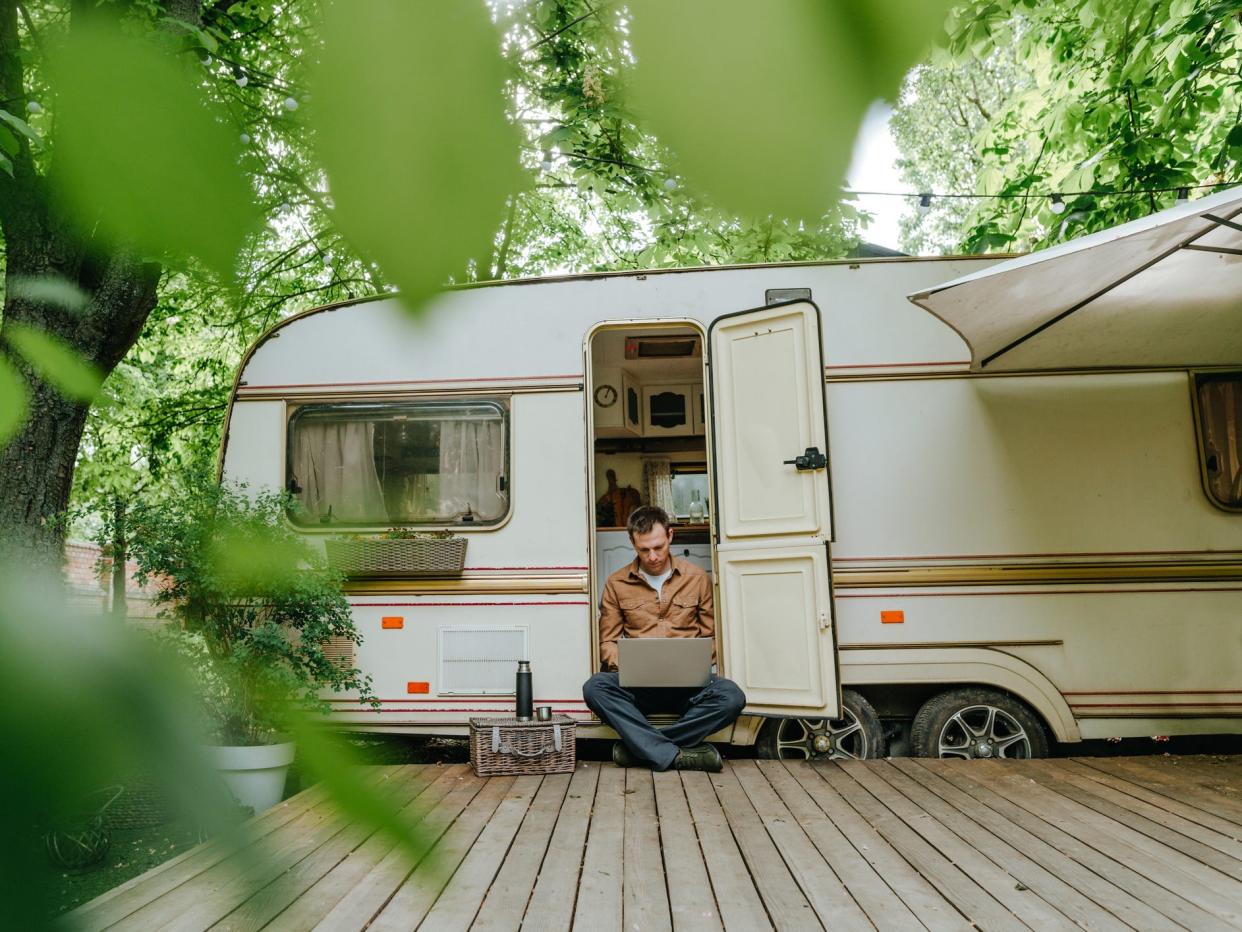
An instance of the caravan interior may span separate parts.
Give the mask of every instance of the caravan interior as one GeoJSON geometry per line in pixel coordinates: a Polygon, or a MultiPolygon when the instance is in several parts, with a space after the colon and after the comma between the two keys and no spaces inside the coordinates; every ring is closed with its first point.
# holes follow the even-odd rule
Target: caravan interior
{"type": "Polygon", "coordinates": [[[707,395],[704,380],[703,334],[699,328],[676,324],[654,329],[649,322],[642,325],[602,326],[590,338],[590,394],[593,412],[591,460],[594,476],[595,579],[598,593],[609,575],[635,558],[625,527],[630,512],[641,503],[661,506],[674,520],[674,554],[712,572],[708,519],[711,505],[707,448],[707,395]]]}

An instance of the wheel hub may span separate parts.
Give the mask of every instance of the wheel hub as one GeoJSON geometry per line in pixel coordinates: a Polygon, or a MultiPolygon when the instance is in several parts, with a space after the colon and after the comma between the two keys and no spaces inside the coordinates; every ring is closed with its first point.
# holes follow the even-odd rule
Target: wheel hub
{"type": "Polygon", "coordinates": [[[813,746],[816,753],[826,753],[832,749],[832,742],[830,737],[826,735],[817,735],[813,740],[813,746]]]}
{"type": "Polygon", "coordinates": [[[982,741],[977,743],[975,750],[976,750],[976,756],[980,758],[991,758],[993,751],[991,743],[982,741]]]}

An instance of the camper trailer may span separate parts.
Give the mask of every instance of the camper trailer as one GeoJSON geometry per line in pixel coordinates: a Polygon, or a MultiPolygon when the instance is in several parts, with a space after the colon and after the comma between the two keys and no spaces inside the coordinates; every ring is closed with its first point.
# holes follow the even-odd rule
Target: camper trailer
{"type": "Polygon", "coordinates": [[[623,524],[633,505],[656,502],[675,516],[673,551],[711,572],[716,590],[720,666],[748,695],[746,714],[717,740],[756,745],[763,756],[1043,756],[1055,740],[1236,731],[1242,722],[1242,366],[1235,303],[1186,312],[1203,337],[1190,341],[1153,308],[1152,285],[1125,272],[1114,248],[1152,269],[1151,237],[1200,243],[1176,277],[1191,291],[1240,260],[1207,247],[1237,233],[1187,210],[1134,231],[1096,238],[1102,254],[1055,259],[908,258],[571,276],[455,288],[414,314],[393,296],[312,309],[275,326],[246,354],[233,392],[221,460],[222,478],[259,490],[290,489],[298,503],[287,519],[311,540],[360,542],[409,531],[392,561],[352,565],[347,594],[364,643],[341,645],[341,657],[371,675],[380,708],[335,695],[333,718],[348,730],[463,735],[470,717],[512,710],[516,661],[531,660],[537,703],[578,720],[580,736],[609,735],[584,705],[580,686],[599,667],[596,607],[604,578],[632,558],[623,524]],[[1020,336],[1095,291],[1095,305],[1028,340],[1020,336]],[[1095,277],[1105,273],[1121,280],[1105,294],[1095,277]]]}

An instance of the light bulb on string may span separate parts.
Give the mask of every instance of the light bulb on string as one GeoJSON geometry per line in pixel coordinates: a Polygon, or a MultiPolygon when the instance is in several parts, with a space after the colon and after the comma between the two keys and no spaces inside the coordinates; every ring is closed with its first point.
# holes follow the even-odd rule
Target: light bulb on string
{"type": "Polygon", "coordinates": [[[677,183],[676,179],[669,177],[663,182],[663,186],[666,191],[671,192],[677,189],[677,183]]]}
{"type": "Polygon", "coordinates": [[[542,153],[541,167],[544,172],[550,172],[554,167],[554,161],[552,153],[550,150],[545,149],[542,153]]]}
{"type": "Polygon", "coordinates": [[[299,105],[298,101],[293,97],[291,96],[284,99],[283,104],[285,110],[292,112],[297,110],[299,105]]]}
{"type": "Polygon", "coordinates": [[[241,133],[239,138],[241,143],[244,145],[248,145],[251,141],[251,136],[246,132],[241,133]]]}
{"type": "Polygon", "coordinates": [[[1054,214],[1058,215],[1062,214],[1066,210],[1066,206],[1060,194],[1053,194],[1050,198],[1050,209],[1054,214]]]}
{"type": "Polygon", "coordinates": [[[36,114],[42,112],[42,105],[37,101],[32,100],[27,102],[26,108],[29,113],[36,114]]]}
{"type": "Polygon", "coordinates": [[[932,203],[932,193],[920,193],[917,209],[920,216],[926,215],[930,210],[932,203]]]}
{"type": "Polygon", "coordinates": [[[1175,201],[1176,205],[1186,204],[1189,200],[1189,195],[1190,191],[1189,187],[1178,187],[1176,193],[1176,197],[1175,201]]]}

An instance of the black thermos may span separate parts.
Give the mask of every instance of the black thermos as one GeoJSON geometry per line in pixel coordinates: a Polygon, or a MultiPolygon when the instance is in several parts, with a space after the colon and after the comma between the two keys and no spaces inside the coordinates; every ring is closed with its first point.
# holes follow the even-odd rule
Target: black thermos
{"type": "Polygon", "coordinates": [[[533,705],[532,676],[529,661],[518,661],[518,667],[516,675],[516,718],[521,721],[530,721],[533,717],[533,705]]]}

